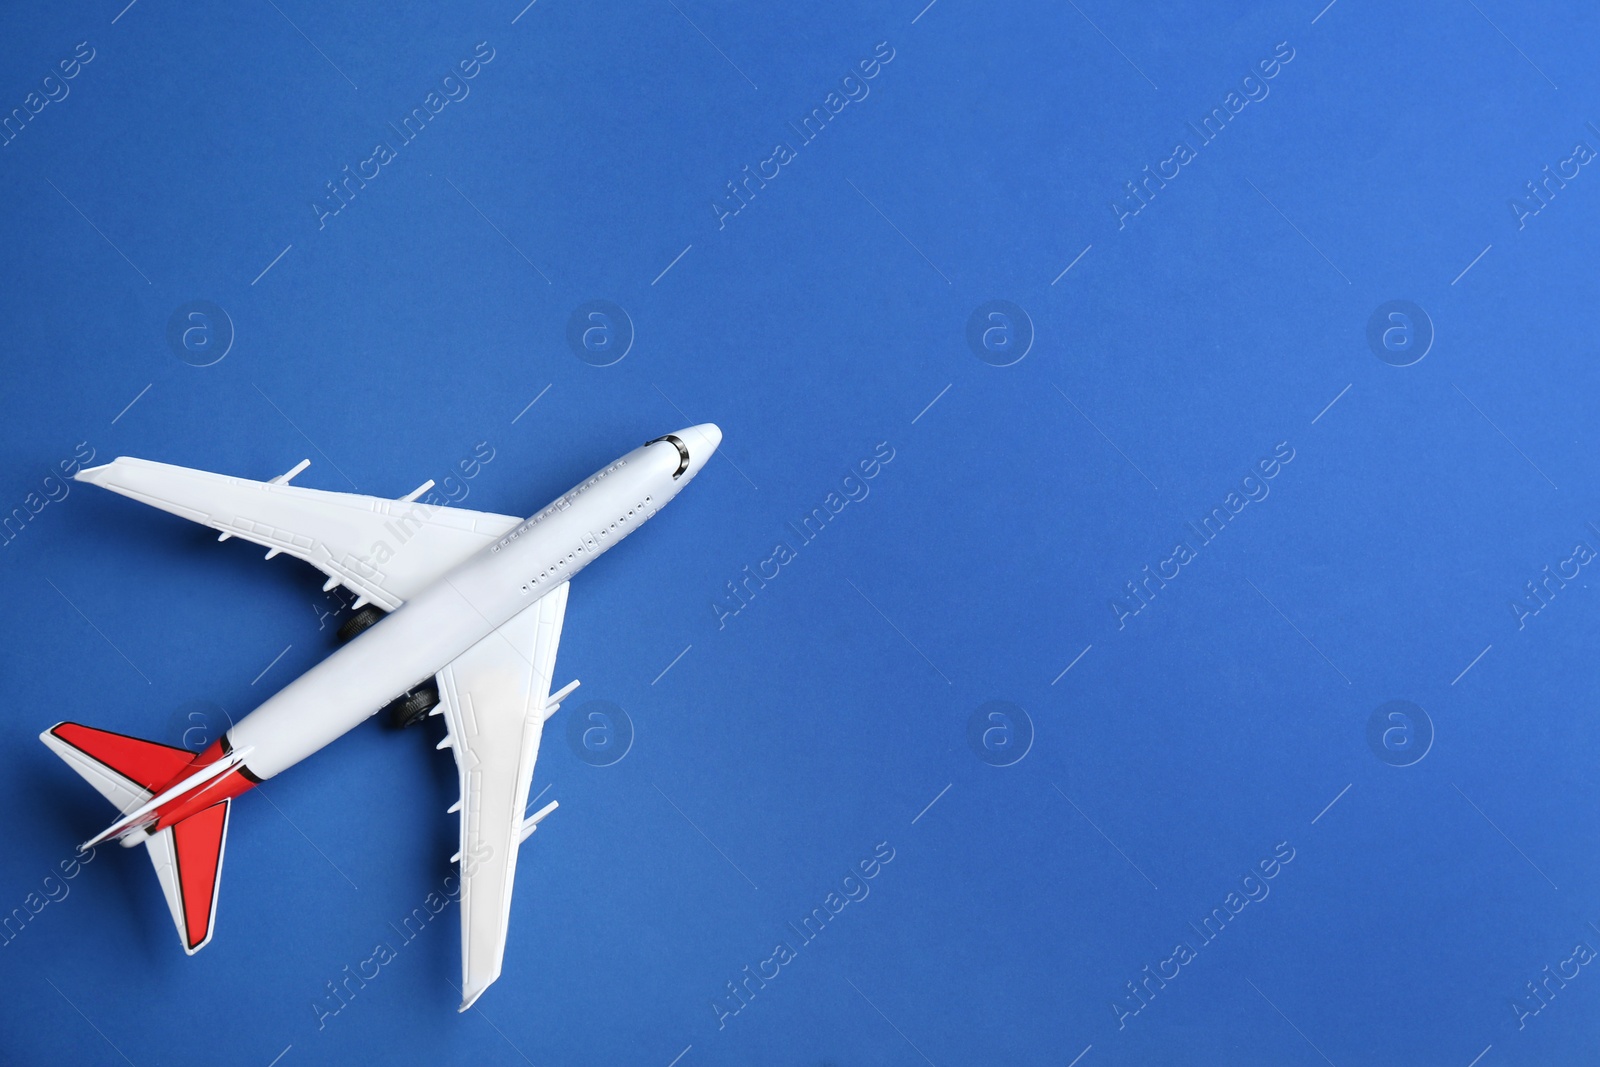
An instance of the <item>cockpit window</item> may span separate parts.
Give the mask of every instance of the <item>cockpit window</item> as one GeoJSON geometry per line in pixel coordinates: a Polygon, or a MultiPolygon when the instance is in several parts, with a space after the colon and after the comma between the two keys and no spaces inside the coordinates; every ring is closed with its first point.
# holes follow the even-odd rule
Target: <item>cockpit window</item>
{"type": "Polygon", "coordinates": [[[663,441],[671,442],[675,447],[679,455],[679,466],[672,476],[675,481],[686,472],[690,462],[689,453],[684,443],[675,435],[671,434],[646,442],[646,446],[663,441]]]}

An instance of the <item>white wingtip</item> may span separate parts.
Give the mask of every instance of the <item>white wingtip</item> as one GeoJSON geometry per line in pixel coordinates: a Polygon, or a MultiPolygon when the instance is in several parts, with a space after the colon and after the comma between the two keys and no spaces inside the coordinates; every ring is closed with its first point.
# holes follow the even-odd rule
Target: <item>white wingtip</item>
{"type": "Polygon", "coordinates": [[[471,1008],[498,976],[498,972],[487,982],[475,989],[464,989],[462,1002],[458,1009],[458,1013],[463,1013],[471,1008]]]}
{"type": "Polygon", "coordinates": [[[79,470],[74,476],[75,481],[87,482],[91,484],[102,484],[107,476],[107,473],[114,463],[108,463],[97,466],[79,470]]]}

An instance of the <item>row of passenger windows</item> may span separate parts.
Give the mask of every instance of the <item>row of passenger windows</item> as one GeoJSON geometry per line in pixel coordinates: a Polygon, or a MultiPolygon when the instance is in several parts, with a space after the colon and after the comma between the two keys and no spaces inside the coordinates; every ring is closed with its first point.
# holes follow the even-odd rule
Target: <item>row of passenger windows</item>
{"type": "MultiPolygon", "coordinates": [[[[554,566],[543,571],[529,582],[522,586],[520,592],[525,595],[533,587],[564,574],[566,568],[582,549],[581,547],[570,552],[563,558],[558,560],[554,566]]],[[[652,496],[647,495],[644,501],[639,503],[607,528],[600,531],[597,536],[602,541],[620,526],[626,526],[629,520],[634,518],[637,512],[641,512],[646,504],[652,502],[652,496]]]]}
{"type": "Polygon", "coordinates": [[[617,470],[626,463],[620,459],[619,461],[599,472],[545,509],[531,520],[535,523],[558,511],[562,511],[571,506],[581,494],[598,483],[602,479],[617,470]]]}

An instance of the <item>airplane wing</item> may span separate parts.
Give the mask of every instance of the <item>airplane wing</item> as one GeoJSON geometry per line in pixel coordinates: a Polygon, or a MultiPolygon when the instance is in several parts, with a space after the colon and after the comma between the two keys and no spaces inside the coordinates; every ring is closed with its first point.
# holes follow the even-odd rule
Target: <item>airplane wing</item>
{"type": "Polygon", "coordinates": [[[440,747],[452,747],[458,767],[460,798],[451,810],[460,812],[461,904],[463,985],[462,1012],[501,974],[518,849],[540,820],[557,806],[554,801],[529,818],[525,812],[544,722],[577,683],[550,697],[550,684],[568,596],[568,584],[564,582],[445,667],[436,677],[441,702],[434,714],[444,714],[449,734],[440,747]]]}
{"type": "Polygon", "coordinates": [[[305,560],[328,576],[325,590],[342,584],[358,595],[358,605],[369,602],[391,611],[478,550],[520,523],[516,517],[418,503],[415,499],[434,484],[430,481],[404,498],[392,499],[298,487],[288,484],[310,461],[266,483],[135,458],[119,457],[110,463],[82,470],[75,477],[221,531],[220,541],[235,536],[268,548],[267,558],[283,553],[305,560]]]}

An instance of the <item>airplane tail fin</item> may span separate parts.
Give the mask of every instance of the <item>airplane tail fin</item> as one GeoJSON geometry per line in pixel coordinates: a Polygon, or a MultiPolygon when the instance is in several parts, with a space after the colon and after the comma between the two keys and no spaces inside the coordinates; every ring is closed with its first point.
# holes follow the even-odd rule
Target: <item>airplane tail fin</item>
{"type": "Polygon", "coordinates": [[[186,953],[192,955],[209,942],[214,931],[216,905],[231,800],[222,801],[159,831],[144,841],[158,877],[186,953]]]}
{"type": "Polygon", "coordinates": [[[147,801],[191,764],[195,754],[187,750],[68,722],[61,722],[43,732],[39,738],[123,813],[132,811],[147,801]]]}
{"type": "MultiPolygon", "coordinates": [[[[192,954],[209,942],[214,929],[216,901],[231,801],[224,800],[152,835],[137,834],[123,839],[123,844],[145,843],[186,953],[192,954]]],[[[41,733],[41,740],[124,814],[135,811],[192,765],[195,754],[187,750],[64,721],[41,733]]]]}

